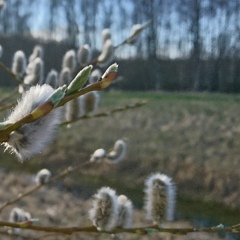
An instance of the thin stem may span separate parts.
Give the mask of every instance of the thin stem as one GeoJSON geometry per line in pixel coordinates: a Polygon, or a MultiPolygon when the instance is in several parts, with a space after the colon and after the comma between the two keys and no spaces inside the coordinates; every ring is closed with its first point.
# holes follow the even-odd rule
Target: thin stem
{"type": "Polygon", "coordinates": [[[115,77],[116,77],[116,72],[114,69],[113,71],[108,73],[104,78],[102,78],[98,81],[70,95],[66,95],[55,107],[51,101],[49,101],[45,102],[41,105],[36,108],[30,113],[26,116],[12,124],[1,130],[0,131],[0,142],[6,142],[9,140],[9,136],[11,132],[19,128],[24,124],[26,124],[35,121],[40,118],[44,116],[50,112],[55,108],[63,106],[67,102],[80,96],[91,91],[99,91],[104,89],[110,85],[115,77]]]}
{"type": "Polygon", "coordinates": [[[134,228],[127,229],[119,228],[114,229],[111,231],[98,231],[96,227],[94,226],[79,227],[75,226],[66,227],[56,226],[48,226],[32,225],[32,222],[30,221],[18,223],[14,223],[10,222],[0,221],[0,226],[10,227],[15,228],[19,228],[37,231],[39,232],[58,233],[69,235],[76,233],[82,232],[89,233],[104,233],[109,234],[128,233],[140,235],[144,235],[153,233],[162,232],[174,234],[178,234],[185,235],[189,233],[196,232],[219,233],[228,232],[233,233],[240,234],[240,229],[233,226],[231,227],[224,227],[218,228],[220,227],[197,228],[189,227],[191,228],[161,228],[157,226],[138,227],[134,228]]]}
{"type": "Polygon", "coordinates": [[[19,77],[15,74],[1,62],[0,63],[0,68],[13,78],[17,83],[22,83],[22,80],[18,78],[19,77]]]}
{"type": "Polygon", "coordinates": [[[19,197],[17,197],[12,200],[10,200],[4,203],[0,206],[0,212],[6,207],[15,203],[20,200],[26,196],[31,194],[32,193],[36,191],[40,188],[42,187],[42,185],[38,185],[36,186],[35,186],[26,192],[22,194],[21,193],[17,196],[19,197]]]}
{"type": "Polygon", "coordinates": [[[33,187],[29,190],[23,193],[21,193],[15,198],[11,200],[7,201],[0,206],[0,212],[5,208],[8,206],[13,204],[17,202],[23,198],[35,192],[39,189],[45,185],[47,185],[54,182],[59,179],[65,176],[74,171],[90,164],[92,162],[88,161],[83,163],[82,163],[74,167],[69,167],[63,171],[59,174],[54,177],[51,178],[48,182],[41,184],[37,185],[33,187]]]}
{"type": "Polygon", "coordinates": [[[86,115],[82,116],[70,121],[66,121],[60,124],[63,126],[80,120],[91,119],[91,118],[108,117],[110,115],[115,114],[113,113],[125,111],[131,109],[137,108],[142,106],[147,103],[145,102],[147,101],[139,101],[139,102],[132,104],[131,104],[121,107],[116,108],[106,112],[97,113],[92,115],[86,115]]]}

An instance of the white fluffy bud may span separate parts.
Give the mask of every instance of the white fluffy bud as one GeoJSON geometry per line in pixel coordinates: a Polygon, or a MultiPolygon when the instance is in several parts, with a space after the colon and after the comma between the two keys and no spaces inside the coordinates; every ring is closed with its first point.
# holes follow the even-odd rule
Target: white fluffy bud
{"type": "Polygon", "coordinates": [[[13,58],[12,71],[12,72],[21,77],[22,77],[25,72],[26,68],[26,57],[24,52],[20,50],[16,52],[15,53],[13,58]]]}
{"type": "Polygon", "coordinates": [[[89,84],[92,84],[96,82],[101,78],[102,74],[102,72],[98,69],[94,69],[91,73],[89,79],[89,84]]]}
{"type": "Polygon", "coordinates": [[[1,45],[0,46],[0,60],[3,54],[3,49],[1,45]]]}
{"type": "Polygon", "coordinates": [[[124,195],[120,195],[119,197],[118,195],[118,216],[117,227],[126,228],[131,228],[133,219],[133,206],[131,201],[124,195]]]}
{"type": "Polygon", "coordinates": [[[116,164],[122,161],[126,156],[127,150],[127,146],[126,142],[120,139],[116,141],[114,145],[113,150],[108,153],[106,157],[106,161],[110,163],[116,164]]]}
{"type": "Polygon", "coordinates": [[[85,44],[79,48],[78,51],[77,55],[79,64],[83,67],[87,66],[87,65],[89,62],[91,57],[90,46],[87,44],[85,44]]]}
{"type": "Polygon", "coordinates": [[[35,180],[37,184],[46,184],[50,179],[52,174],[51,173],[48,169],[43,169],[41,170],[37,173],[36,178],[35,180]]]}
{"type": "Polygon", "coordinates": [[[158,224],[158,225],[163,221],[165,220],[172,221],[174,217],[175,208],[176,194],[176,187],[171,178],[164,174],[158,173],[151,175],[145,182],[145,207],[147,214],[147,219],[152,220],[154,224],[158,224]]]}
{"type": "Polygon", "coordinates": [[[24,79],[24,81],[23,81],[25,85],[29,85],[32,86],[38,84],[38,83],[41,84],[43,83],[44,68],[44,64],[42,59],[38,57],[35,59],[30,63],[29,62],[27,74],[24,79]]]}
{"type": "Polygon", "coordinates": [[[100,149],[95,150],[95,152],[91,155],[90,162],[94,162],[98,163],[103,162],[101,161],[105,158],[106,154],[106,151],[104,149],[100,148],[100,149]]]}
{"type": "Polygon", "coordinates": [[[58,72],[56,70],[52,69],[51,69],[46,78],[46,82],[45,80],[46,84],[47,84],[51,86],[55,89],[58,87],[58,81],[57,83],[58,77],[58,72]]]}
{"type": "Polygon", "coordinates": [[[62,69],[59,76],[59,86],[63,86],[64,84],[69,85],[72,79],[71,78],[71,74],[69,68],[66,67],[62,69]]]}
{"type": "Polygon", "coordinates": [[[114,47],[111,40],[109,39],[104,43],[102,53],[98,56],[97,61],[99,66],[101,67],[105,67],[107,66],[113,61],[114,57],[114,47]]]}
{"type": "Polygon", "coordinates": [[[73,73],[75,69],[77,64],[76,59],[76,54],[74,50],[70,50],[66,52],[63,58],[62,64],[62,68],[66,68],[65,67],[69,68],[70,72],[73,73]]]}
{"type": "Polygon", "coordinates": [[[91,91],[93,92],[89,92],[79,97],[80,106],[80,110],[81,116],[86,115],[97,110],[99,106],[100,101],[100,97],[99,92],[95,91],[91,91]]]}
{"type": "Polygon", "coordinates": [[[103,187],[93,196],[94,200],[93,201],[93,206],[89,213],[90,220],[92,221],[93,225],[97,227],[98,230],[112,230],[116,225],[118,217],[118,207],[117,198],[116,194],[114,190],[108,187],[103,187]]]}
{"type": "Polygon", "coordinates": [[[106,28],[102,30],[102,40],[103,44],[109,39],[111,39],[111,33],[109,28],[106,28]]]}
{"type": "MultiPolygon", "coordinates": [[[[60,123],[60,116],[61,110],[58,108],[53,110],[45,116],[40,118],[33,122],[24,125],[19,128],[10,134],[9,142],[3,143],[7,150],[9,148],[11,152],[16,154],[18,158],[22,161],[27,158],[29,158],[35,154],[39,153],[52,139],[57,127],[60,123]]],[[[25,92],[15,108],[9,116],[6,121],[10,123],[14,123],[31,113],[33,109],[45,102],[48,98],[55,90],[50,86],[45,84],[43,85],[38,85],[30,88],[29,91],[25,92]]]]}
{"type": "Polygon", "coordinates": [[[42,60],[43,56],[43,50],[42,46],[38,45],[36,45],[35,47],[34,45],[33,51],[29,58],[29,62],[31,62],[35,60],[37,58],[41,58],[42,60]]]}

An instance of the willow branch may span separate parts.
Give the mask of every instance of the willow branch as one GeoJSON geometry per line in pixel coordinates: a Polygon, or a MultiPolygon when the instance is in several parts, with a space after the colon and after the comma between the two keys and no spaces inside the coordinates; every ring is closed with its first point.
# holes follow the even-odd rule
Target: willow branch
{"type": "MultiPolygon", "coordinates": [[[[127,37],[128,38],[126,38],[120,43],[115,46],[114,45],[114,49],[116,49],[126,44],[130,44],[131,40],[138,35],[145,29],[149,26],[152,21],[151,20],[147,22],[141,27],[143,28],[141,28],[132,35],[127,37]]],[[[99,54],[96,58],[92,59],[88,64],[94,66],[98,64],[98,57],[101,55],[99,54]]],[[[73,75],[75,76],[79,71],[83,69],[82,65],[81,67],[80,65],[76,70],[73,75]]]]}
{"type": "Polygon", "coordinates": [[[78,233],[82,232],[87,233],[100,233],[111,234],[128,233],[140,235],[144,235],[161,232],[165,233],[178,234],[185,235],[189,233],[199,232],[216,233],[222,233],[226,232],[240,234],[240,228],[235,226],[227,227],[221,227],[217,226],[205,228],[196,228],[192,227],[186,228],[163,228],[156,226],[139,227],[127,229],[119,228],[114,229],[111,231],[98,231],[96,227],[94,226],[79,227],[75,226],[66,227],[60,226],[47,226],[33,225],[32,220],[24,222],[16,223],[0,221],[0,226],[5,227],[18,228],[32,230],[39,232],[58,233],[68,235],[70,235],[74,233],[78,233]]]}
{"type": "Polygon", "coordinates": [[[23,125],[29,123],[33,122],[49,113],[55,108],[63,106],[66,103],[82,95],[91,91],[100,91],[104,89],[110,85],[115,77],[116,77],[116,69],[115,71],[116,66],[114,66],[112,71],[107,69],[107,70],[104,74],[102,78],[101,78],[96,82],[81,89],[80,90],[70,94],[70,95],[66,94],[60,101],[59,103],[55,105],[52,101],[48,100],[50,101],[45,102],[36,108],[30,113],[24,117],[14,123],[7,123],[6,125],[2,125],[0,131],[0,142],[8,142],[10,133],[19,128],[23,125]]]}
{"type": "Polygon", "coordinates": [[[0,206],[0,212],[6,207],[10,205],[15,203],[20,200],[26,196],[31,194],[32,193],[36,191],[40,188],[42,187],[42,185],[39,185],[35,186],[29,190],[22,194],[21,193],[17,195],[19,196],[14,199],[9,201],[8,201],[4,203],[0,206]]]}
{"type": "Polygon", "coordinates": [[[15,198],[11,200],[7,201],[0,206],[0,212],[5,208],[8,206],[13,204],[17,202],[23,198],[35,192],[39,189],[46,185],[50,184],[63,177],[74,171],[75,171],[85,166],[89,165],[93,162],[88,161],[83,163],[82,163],[74,167],[69,167],[63,171],[59,174],[51,178],[48,182],[40,184],[37,185],[33,187],[27,191],[23,193],[17,194],[19,195],[15,198]]]}
{"type": "Polygon", "coordinates": [[[92,115],[86,115],[82,116],[70,121],[66,121],[60,124],[63,126],[68,124],[73,123],[80,120],[84,120],[94,118],[107,117],[117,112],[121,112],[132,109],[140,107],[147,103],[145,102],[147,101],[139,101],[139,102],[131,104],[129,104],[125,106],[116,108],[106,112],[97,113],[92,115]]]}
{"type": "Polygon", "coordinates": [[[1,62],[0,63],[0,68],[6,73],[14,79],[18,84],[23,82],[22,81],[22,80],[18,78],[19,77],[15,74],[1,62]]]}
{"type": "Polygon", "coordinates": [[[141,28],[140,28],[131,35],[125,39],[120,43],[114,47],[116,49],[126,44],[131,44],[133,38],[134,38],[138,35],[152,23],[152,20],[147,21],[145,24],[143,24],[141,28]]]}

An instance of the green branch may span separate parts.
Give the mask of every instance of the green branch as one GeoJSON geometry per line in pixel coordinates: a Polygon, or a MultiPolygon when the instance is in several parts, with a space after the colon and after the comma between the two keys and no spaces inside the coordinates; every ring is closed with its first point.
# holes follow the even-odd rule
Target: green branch
{"type": "MultiPolygon", "coordinates": [[[[64,86],[57,89],[55,91],[50,97],[47,101],[33,109],[31,113],[17,121],[13,123],[4,122],[0,123],[0,142],[8,142],[10,133],[19,128],[23,125],[29,123],[33,122],[46,115],[52,111],[55,108],[63,106],[66,103],[82,95],[91,91],[99,91],[103,90],[109,86],[112,82],[116,76],[117,68],[118,68],[117,64],[113,64],[108,68],[100,79],[96,82],[83,88],[78,91],[74,89],[75,88],[77,84],[72,83],[73,81],[78,82],[82,80],[80,76],[76,76],[72,81],[67,90],[68,90],[72,93],[69,96],[67,91],[64,92],[64,86]],[[70,88],[69,87],[73,87],[74,88],[70,88]]],[[[82,71],[84,79],[84,71],[82,71]]]]}

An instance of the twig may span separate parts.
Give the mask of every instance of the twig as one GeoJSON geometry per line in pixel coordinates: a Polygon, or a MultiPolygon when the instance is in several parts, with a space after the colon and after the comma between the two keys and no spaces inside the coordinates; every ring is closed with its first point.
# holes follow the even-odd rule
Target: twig
{"type": "Polygon", "coordinates": [[[152,23],[152,20],[147,21],[145,24],[143,24],[141,28],[140,28],[134,33],[128,37],[120,43],[114,47],[116,49],[126,44],[131,44],[132,40],[138,35],[146,28],[152,23]]]}
{"type": "Polygon", "coordinates": [[[48,182],[37,185],[33,187],[29,190],[24,193],[19,194],[17,197],[11,200],[7,201],[0,206],[0,212],[6,207],[13,204],[17,202],[23,198],[35,192],[39,189],[45,185],[52,183],[61,178],[78,169],[88,165],[93,162],[88,161],[83,163],[82,163],[74,167],[69,167],[59,174],[54,177],[51,178],[48,182]]]}
{"type": "Polygon", "coordinates": [[[92,115],[86,115],[82,116],[70,121],[66,121],[60,124],[63,126],[80,120],[84,120],[94,118],[104,117],[108,117],[108,116],[117,112],[120,112],[140,107],[147,103],[148,102],[141,100],[143,101],[136,102],[138,103],[129,104],[125,106],[116,108],[106,112],[97,113],[92,115]]]}
{"type": "Polygon", "coordinates": [[[47,226],[33,225],[32,226],[33,222],[29,221],[18,223],[14,223],[10,222],[0,221],[0,226],[4,227],[8,227],[25,229],[32,230],[40,232],[57,233],[68,235],[75,233],[83,232],[88,233],[102,233],[109,234],[128,233],[140,235],[145,235],[153,233],[163,232],[166,233],[186,235],[186,234],[196,232],[219,233],[229,232],[230,233],[240,234],[240,229],[233,226],[229,227],[221,227],[217,226],[205,228],[196,228],[192,227],[186,228],[163,228],[156,226],[139,227],[127,229],[119,228],[114,229],[111,231],[98,231],[96,227],[94,226],[79,227],[75,226],[66,227],[56,226],[47,226]]]}
{"type": "Polygon", "coordinates": [[[19,77],[15,74],[1,62],[0,63],[0,68],[13,78],[17,83],[22,83],[22,80],[18,78],[19,77]]]}
{"type": "MultiPolygon", "coordinates": [[[[151,20],[147,22],[142,26],[143,27],[134,33],[134,34],[129,36],[120,43],[115,46],[114,45],[114,49],[116,49],[126,44],[129,44],[134,37],[141,33],[144,29],[148,27],[152,21],[151,20]]],[[[92,65],[94,66],[98,64],[98,58],[100,55],[97,56],[97,57],[91,60],[88,64],[88,65],[92,65]]],[[[75,71],[73,75],[76,76],[78,72],[82,70],[84,68],[81,66],[79,66],[75,71]]]]}
{"type": "Polygon", "coordinates": [[[23,125],[29,123],[33,122],[42,117],[46,115],[50,112],[55,108],[63,106],[63,105],[69,101],[78,97],[86,93],[93,91],[100,91],[104,89],[110,85],[115,77],[116,77],[116,74],[115,65],[112,70],[109,70],[109,72],[105,72],[105,76],[98,81],[81,89],[80,90],[69,95],[65,95],[60,101],[58,104],[54,105],[52,101],[47,101],[32,110],[32,112],[27,115],[14,123],[7,123],[4,127],[3,125],[0,131],[0,142],[8,142],[10,133],[19,128],[23,125]]]}
{"type": "Polygon", "coordinates": [[[42,185],[39,185],[35,186],[28,191],[22,194],[19,194],[18,197],[15,198],[15,199],[8,201],[4,203],[0,206],[0,212],[6,207],[12,204],[13,204],[26,196],[31,194],[32,193],[36,191],[40,188],[42,187],[42,185]]]}

